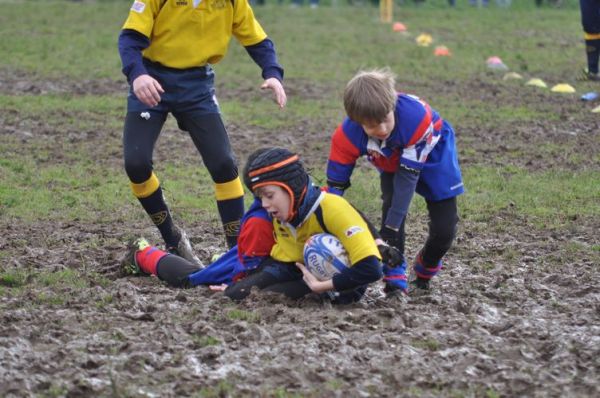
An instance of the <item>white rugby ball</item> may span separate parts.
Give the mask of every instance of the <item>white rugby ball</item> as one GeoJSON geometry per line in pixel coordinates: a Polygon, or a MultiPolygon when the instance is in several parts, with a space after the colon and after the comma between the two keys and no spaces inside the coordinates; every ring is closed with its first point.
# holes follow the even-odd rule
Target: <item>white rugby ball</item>
{"type": "Polygon", "coordinates": [[[312,236],[306,241],[303,254],[304,258],[304,263],[306,267],[318,280],[322,281],[330,279],[335,275],[350,265],[348,254],[344,247],[337,237],[333,235],[325,233],[321,233],[312,236]]]}

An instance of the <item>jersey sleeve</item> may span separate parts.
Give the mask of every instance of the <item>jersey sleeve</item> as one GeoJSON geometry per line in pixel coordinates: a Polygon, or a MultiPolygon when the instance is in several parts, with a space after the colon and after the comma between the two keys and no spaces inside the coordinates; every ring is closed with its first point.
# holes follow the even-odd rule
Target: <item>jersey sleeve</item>
{"type": "Polygon", "coordinates": [[[250,217],[243,225],[238,238],[238,254],[240,261],[245,263],[248,258],[255,257],[261,257],[268,256],[274,244],[273,227],[272,222],[260,217],[250,217]]]}
{"type": "Polygon", "coordinates": [[[130,9],[128,17],[123,26],[122,29],[127,29],[134,30],[149,38],[150,39],[155,19],[161,8],[161,0],[135,0],[130,9]]]}
{"type": "Polygon", "coordinates": [[[387,214],[384,224],[393,229],[398,230],[401,226],[406,216],[419,179],[419,174],[401,167],[394,173],[393,186],[393,193],[390,207],[387,214]]]}
{"type": "Polygon", "coordinates": [[[245,48],[249,55],[262,70],[262,76],[265,80],[272,77],[278,79],[279,81],[283,81],[283,77],[284,71],[278,61],[274,44],[269,38],[266,38],[255,45],[247,46],[245,48]]]}
{"type": "Polygon", "coordinates": [[[118,47],[120,56],[122,63],[122,71],[130,84],[140,75],[148,73],[142,61],[142,51],[149,46],[150,42],[148,38],[136,31],[127,29],[126,30],[122,30],[118,40],[118,47]]]}
{"type": "Polygon", "coordinates": [[[333,276],[332,281],[335,291],[343,291],[348,290],[374,282],[378,280],[382,277],[382,267],[380,261],[374,256],[368,256],[352,266],[343,270],[339,273],[333,276]]]}
{"type": "Polygon", "coordinates": [[[255,17],[252,9],[248,3],[248,0],[235,0],[234,3],[233,28],[233,33],[237,40],[244,46],[250,46],[258,43],[264,40],[267,36],[263,29],[255,17]]]}
{"type": "Polygon", "coordinates": [[[343,123],[336,128],[331,140],[330,152],[327,164],[327,168],[326,173],[329,187],[344,187],[342,190],[349,186],[350,179],[357,160],[362,154],[360,148],[360,143],[355,139],[353,140],[348,133],[349,127],[347,123],[343,123]]]}
{"type": "Polygon", "coordinates": [[[326,194],[326,200],[322,201],[323,220],[328,231],[339,239],[348,253],[351,265],[354,265],[363,259],[370,256],[374,256],[381,260],[379,251],[367,224],[362,217],[344,198],[331,194],[326,194]]]}

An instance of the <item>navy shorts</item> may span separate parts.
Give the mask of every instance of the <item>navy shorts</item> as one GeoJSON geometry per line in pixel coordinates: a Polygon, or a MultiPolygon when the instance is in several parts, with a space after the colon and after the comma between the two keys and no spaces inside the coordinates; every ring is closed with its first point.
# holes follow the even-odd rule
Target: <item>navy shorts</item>
{"type": "Polygon", "coordinates": [[[149,74],[160,83],[164,91],[161,95],[161,100],[157,106],[151,107],[142,103],[133,92],[130,86],[127,102],[127,112],[143,112],[147,111],[181,113],[193,112],[199,114],[220,113],[214,87],[214,71],[210,65],[186,69],[177,69],[166,67],[154,62],[144,59],[144,64],[149,74]]]}
{"type": "Polygon", "coordinates": [[[580,0],[580,4],[582,24],[584,32],[590,34],[600,34],[600,0],[580,0]]]}
{"type": "Polygon", "coordinates": [[[439,201],[454,197],[464,193],[464,188],[457,153],[455,142],[455,134],[453,128],[448,122],[444,120],[442,130],[442,136],[429,155],[420,173],[419,179],[415,191],[429,201],[439,201]]]}

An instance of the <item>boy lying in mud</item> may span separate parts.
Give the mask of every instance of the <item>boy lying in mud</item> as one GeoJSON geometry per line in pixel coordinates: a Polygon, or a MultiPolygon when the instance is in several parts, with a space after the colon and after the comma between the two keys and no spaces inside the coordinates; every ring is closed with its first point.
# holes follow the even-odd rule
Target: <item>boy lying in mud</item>
{"type": "Polygon", "coordinates": [[[190,287],[198,285],[230,285],[222,288],[227,296],[235,300],[240,300],[247,297],[253,287],[266,291],[277,292],[294,299],[300,298],[311,292],[319,293],[330,292],[336,303],[347,303],[359,300],[365,292],[367,285],[380,279],[382,275],[381,256],[392,266],[398,261],[399,253],[384,245],[378,245],[366,221],[344,198],[323,191],[313,184],[297,155],[283,148],[266,148],[254,152],[249,158],[244,169],[244,182],[257,198],[243,217],[237,246],[204,269],[180,257],[167,253],[149,245],[145,239],[138,239],[132,245],[124,261],[124,268],[131,273],[153,274],[174,287],[190,287]],[[349,255],[351,266],[329,280],[319,281],[302,265],[304,244],[309,237],[322,232],[333,234],[342,242],[349,255]]]}

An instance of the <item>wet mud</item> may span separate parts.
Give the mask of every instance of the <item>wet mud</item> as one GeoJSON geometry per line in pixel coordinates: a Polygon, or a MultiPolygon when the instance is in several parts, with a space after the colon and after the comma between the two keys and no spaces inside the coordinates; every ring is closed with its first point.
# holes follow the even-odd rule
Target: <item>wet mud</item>
{"type": "MultiPolygon", "coordinates": [[[[205,288],[182,290],[170,288],[151,277],[120,277],[117,268],[127,237],[136,233],[156,238],[156,231],[149,224],[133,231],[119,224],[119,214],[134,208],[117,209],[111,220],[94,222],[26,222],[2,218],[0,248],[3,255],[1,270],[27,269],[29,277],[17,288],[4,280],[0,297],[0,397],[50,396],[85,397],[98,396],[145,397],[215,396],[412,397],[549,397],[591,397],[600,395],[600,276],[597,251],[580,251],[576,248],[600,247],[600,217],[576,220],[563,230],[545,229],[529,220],[510,205],[490,220],[462,219],[459,235],[430,294],[387,299],[379,283],[371,287],[362,303],[336,307],[312,295],[296,303],[276,295],[255,293],[239,304],[205,288]],[[75,270],[76,280],[65,284],[45,282],[39,275],[67,274],[75,270]]],[[[527,124],[456,126],[461,146],[471,148],[462,158],[463,166],[508,164],[538,170],[559,165],[560,169],[598,168],[597,157],[600,147],[598,118],[576,102],[534,93],[516,96],[511,86],[491,87],[484,79],[463,90],[477,99],[513,103],[536,103],[540,112],[554,111],[559,117],[527,124]],[[549,154],[536,150],[549,141],[564,149],[549,154]],[[571,151],[580,151],[582,161],[572,164],[571,151]]],[[[65,155],[65,147],[88,152],[98,164],[120,173],[119,130],[83,131],[34,119],[23,120],[17,112],[2,114],[1,139],[21,142],[23,152],[42,146],[49,155],[39,159],[41,166],[76,161],[65,155]],[[59,128],[66,140],[49,140],[59,128]]],[[[271,132],[232,123],[228,126],[236,153],[242,160],[255,148],[267,143],[271,132]]],[[[189,225],[188,234],[204,261],[223,246],[219,225],[189,225]]],[[[3,74],[1,93],[61,91],[66,82],[41,82],[29,76],[3,74]]],[[[328,153],[310,150],[316,143],[312,136],[299,134],[289,138],[297,150],[303,151],[308,166],[322,167],[328,153]]],[[[407,256],[413,257],[426,236],[426,225],[408,220],[407,256]]],[[[173,129],[160,145],[174,148],[188,138],[173,129]]],[[[299,129],[328,131],[330,120],[308,120],[299,129]]],[[[303,89],[303,82],[295,81],[290,90],[309,99],[319,94],[303,89]]],[[[121,91],[121,83],[94,82],[109,94],[121,91]]],[[[192,146],[178,150],[184,161],[198,158],[192,146]]],[[[421,88],[424,94],[450,86],[443,83],[421,88]]]]}

